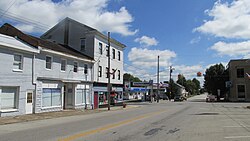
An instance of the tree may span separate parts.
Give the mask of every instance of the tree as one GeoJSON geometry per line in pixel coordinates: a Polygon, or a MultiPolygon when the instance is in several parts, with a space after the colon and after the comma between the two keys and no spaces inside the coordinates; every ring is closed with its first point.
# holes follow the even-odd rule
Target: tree
{"type": "Polygon", "coordinates": [[[178,78],[178,80],[176,82],[181,85],[185,87],[186,87],[186,81],[187,81],[185,77],[183,76],[185,75],[180,75],[179,73],[178,78]]]}
{"type": "Polygon", "coordinates": [[[217,95],[217,91],[219,88],[221,92],[221,96],[226,93],[227,90],[225,86],[225,82],[229,80],[229,74],[228,70],[225,70],[225,68],[221,63],[212,66],[207,69],[206,70],[204,78],[205,80],[204,84],[204,88],[210,93],[214,95],[217,95]]]}
{"type": "Polygon", "coordinates": [[[177,93],[178,89],[176,85],[175,84],[174,80],[172,79],[170,80],[170,84],[169,81],[165,82],[169,84],[169,89],[168,87],[167,90],[167,96],[171,99],[173,99],[174,98],[176,93],[177,93]],[[171,94],[170,92],[171,90],[171,94]]]}
{"type": "Polygon", "coordinates": [[[128,73],[125,73],[123,77],[124,83],[125,81],[138,82],[142,82],[139,78],[132,75],[128,73]]]}
{"type": "Polygon", "coordinates": [[[198,80],[195,78],[193,78],[192,82],[193,82],[195,86],[194,89],[195,94],[199,94],[200,92],[199,93],[200,88],[200,84],[199,80],[198,80]]]}

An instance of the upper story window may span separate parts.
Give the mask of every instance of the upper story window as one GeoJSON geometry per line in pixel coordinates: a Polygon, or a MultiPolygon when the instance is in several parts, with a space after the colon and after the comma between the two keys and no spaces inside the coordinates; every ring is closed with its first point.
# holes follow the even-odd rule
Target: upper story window
{"type": "Polygon", "coordinates": [[[115,79],[115,71],[117,70],[113,69],[112,70],[112,79],[115,79]]]}
{"type": "Polygon", "coordinates": [[[99,53],[102,54],[103,52],[103,47],[102,43],[99,43],[99,53]]]}
{"type": "Polygon", "coordinates": [[[99,66],[98,71],[98,77],[102,77],[102,66],[99,66]]]}
{"type": "Polygon", "coordinates": [[[120,70],[118,70],[118,80],[120,80],[120,70]]]}
{"type": "Polygon", "coordinates": [[[61,61],[61,71],[66,71],[66,61],[67,60],[63,59],[61,61]]]}
{"type": "Polygon", "coordinates": [[[109,71],[108,67],[106,67],[106,78],[110,77],[107,75],[109,75],[108,71],[109,71]]]}
{"type": "Polygon", "coordinates": [[[51,69],[52,67],[52,57],[48,56],[46,56],[46,69],[51,69]]]}
{"type": "Polygon", "coordinates": [[[86,49],[86,39],[84,38],[83,37],[80,41],[80,51],[84,52],[86,49]]]}
{"type": "Polygon", "coordinates": [[[14,60],[13,64],[14,68],[12,69],[19,70],[23,70],[23,56],[19,54],[14,54],[14,60]]]}
{"type": "Polygon", "coordinates": [[[88,65],[86,64],[84,64],[84,74],[88,74],[88,65]]]}
{"type": "Polygon", "coordinates": [[[112,52],[112,58],[115,59],[115,49],[113,47],[112,52]]]}
{"type": "Polygon", "coordinates": [[[118,59],[120,62],[121,58],[121,54],[119,50],[118,52],[118,59]]]}
{"type": "Polygon", "coordinates": [[[75,61],[74,64],[73,72],[74,70],[74,72],[78,72],[78,62],[75,61]]]}
{"type": "Polygon", "coordinates": [[[106,55],[108,58],[109,54],[109,46],[107,44],[106,49],[106,55]]]}
{"type": "Polygon", "coordinates": [[[238,69],[237,70],[237,78],[244,78],[244,68],[240,68],[238,69]]]}

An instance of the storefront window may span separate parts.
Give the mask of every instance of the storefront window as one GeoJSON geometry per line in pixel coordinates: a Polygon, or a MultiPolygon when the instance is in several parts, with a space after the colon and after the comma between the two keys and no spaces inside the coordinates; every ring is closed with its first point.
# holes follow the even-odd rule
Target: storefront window
{"type": "Polygon", "coordinates": [[[43,88],[42,101],[42,107],[48,107],[57,106],[61,106],[61,89],[59,88],[43,88]]]}

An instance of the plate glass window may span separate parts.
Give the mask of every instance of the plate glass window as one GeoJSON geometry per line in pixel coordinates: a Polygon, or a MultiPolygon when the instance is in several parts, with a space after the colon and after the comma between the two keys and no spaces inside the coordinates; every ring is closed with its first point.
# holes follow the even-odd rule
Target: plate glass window
{"type": "Polygon", "coordinates": [[[2,87],[0,88],[1,90],[0,96],[1,104],[1,109],[17,109],[17,99],[18,95],[17,97],[18,91],[17,93],[18,88],[16,87],[2,87]]]}
{"type": "Polygon", "coordinates": [[[22,59],[23,61],[22,55],[16,54],[14,54],[14,61],[13,66],[14,64],[14,69],[22,70],[22,61],[23,63],[22,59]]]}
{"type": "Polygon", "coordinates": [[[52,57],[48,56],[46,56],[46,69],[51,69],[52,65],[52,57]]]}
{"type": "Polygon", "coordinates": [[[60,106],[61,106],[61,89],[59,88],[43,88],[42,99],[42,107],[60,106]]]}

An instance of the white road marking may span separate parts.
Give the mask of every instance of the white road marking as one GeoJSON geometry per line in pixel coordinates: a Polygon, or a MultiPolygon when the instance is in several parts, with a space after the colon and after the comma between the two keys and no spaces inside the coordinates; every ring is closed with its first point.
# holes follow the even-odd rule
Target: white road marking
{"type": "Polygon", "coordinates": [[[250,136],[229,136],[227,137],[223,137],[226,139],[231,139],[244,138],[250,138],[250,136]]]}

